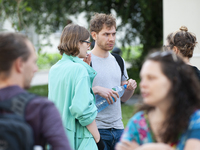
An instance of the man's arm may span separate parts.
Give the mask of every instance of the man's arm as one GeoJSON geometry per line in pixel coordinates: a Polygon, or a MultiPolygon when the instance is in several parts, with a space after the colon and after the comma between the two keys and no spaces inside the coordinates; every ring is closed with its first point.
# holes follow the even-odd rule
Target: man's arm
{"type": "Polygon", "coordinates": [[[100,95],[100,96],[105,98],[109,104],[113,104],[113,101],[112,96],[115,100],[116,103],[117,97],[119,98],[119,96],[117,92],[111,89],[106,88],[99,86],[94,86],[96,87],[92,87],[93,93],[96,94],[100,95]]]}
{"type": "Polygon", "coordinates": [[[130,99],[134,92],[137,86],[137,84],[135,80],[131,79],[127,80],[129,81],[122,81],[121,85],[127,84],[127,87],[122,97],[121,96],[121,101],[124,102],[125,102],[129,99],[130,99]]]}

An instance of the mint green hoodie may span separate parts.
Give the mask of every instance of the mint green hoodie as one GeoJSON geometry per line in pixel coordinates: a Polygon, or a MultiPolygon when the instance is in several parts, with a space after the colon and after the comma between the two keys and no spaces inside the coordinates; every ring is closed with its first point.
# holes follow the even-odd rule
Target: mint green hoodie
{"type": "Polygon", "coordinates": [[[73,149],[78,150],[87,149],[98,150],[94,139],[90,132],[87,130],[86,126],[90,124],[96,117],[97,113],[97,109],[95,105],[95,98],[94,94],[92,90],[92,84],[93,80],[96,75],[96,71],[86,63],[81,60],[80,58],[66,55],[64,53],[62,59],[58,61],[55,65],[52,66],[49,72],[49,79],[48,77],[49,82],[48,89],[49,89],[48,98],[54,102],[58,109],[61,115],[62,120],[69,140],[73,149]]]}

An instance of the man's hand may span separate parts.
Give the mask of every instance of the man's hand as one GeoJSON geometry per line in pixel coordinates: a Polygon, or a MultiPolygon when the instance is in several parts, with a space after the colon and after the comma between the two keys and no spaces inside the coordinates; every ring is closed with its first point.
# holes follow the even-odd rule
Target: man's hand
{"type": "Polygon", "coordinates": [[[125,91],[123,96],[121,97],[121,101],[124,102],[125,102],[129,99],[130,99],[134,92],[137,86],[137,84],[135,80],[131,79],[127,80],[129,81],[122,81],[121,85],[127,84],[127,87],[125,91]]]}
{"type": "Polygon", "coordinates": [[[90,54],[86,54],[88,55],[83,59],[84,63],[85,61],[89,66],[91,62],[91,52],[90,54]]]}
{"type": "Polygon", "coordinates": [[[111,89],[106,88],[98,86],[95,88],[99,88],[96,90],[98,91],[94,93],[99,95],[100,95],[100,96],[105,98],[107,100],[108,104],[113,104],[113,99],[112,98],[113,96],[115,103],[117,100],[117,96],[119,99],[119,96],[117,92],[111,89]]]}
{"type": "Polygon", "coordinates": [[[125,84],[127,84],[127,88],[125,89],[133,91],[136,89],[137,85],[136,81],[132,79],[128,79],[130,80],[123,82],[123,86],[125,84]]]}

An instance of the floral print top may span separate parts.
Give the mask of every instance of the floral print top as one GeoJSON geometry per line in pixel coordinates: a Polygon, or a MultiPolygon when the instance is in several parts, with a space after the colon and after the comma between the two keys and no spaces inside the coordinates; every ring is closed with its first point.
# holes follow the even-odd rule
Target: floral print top
{"type": "MultiPolygon", "coordinates": [[[[147,122],[148,122],[146,117],[144,111],[139,111],[141,112],[136,113],[129,121],[127,125],[121,138],[121,140],[135,141],[140,145],[147,143],[153,143],[154,141],[147,122]]],[[[179,141],[174,147],[177,149],[175,150],[183,150],[185,145],[186,140],[190,138],[195,138],[200,140],[200,110],[196,110],[192,115],[191,114],[190,121],[188,129],[180,136],[179,141]]]]}

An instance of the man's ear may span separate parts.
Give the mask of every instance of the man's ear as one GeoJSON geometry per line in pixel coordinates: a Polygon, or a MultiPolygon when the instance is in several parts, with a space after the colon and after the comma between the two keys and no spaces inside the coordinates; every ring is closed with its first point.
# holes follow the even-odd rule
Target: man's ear
{"type": "Polygon", "coordinates": [[[174,53],[177,55],[181,52],[179,50],[175,45],[173,48],[174,53]]]}
{"type": "Polygon", "coordinates": [[[23,72],[23,68],[24,62],[22,59],[22,57],[21,59],[20,57],[16,59],[13,64],[16,71],[19,73],[23,72]]]}
{"type": "Polygon", "coordinates": [[[97,36],[97,33],[93,31],[92,33],[91,31],[91,35],[94,40],[96,40],[97,36]]]}

